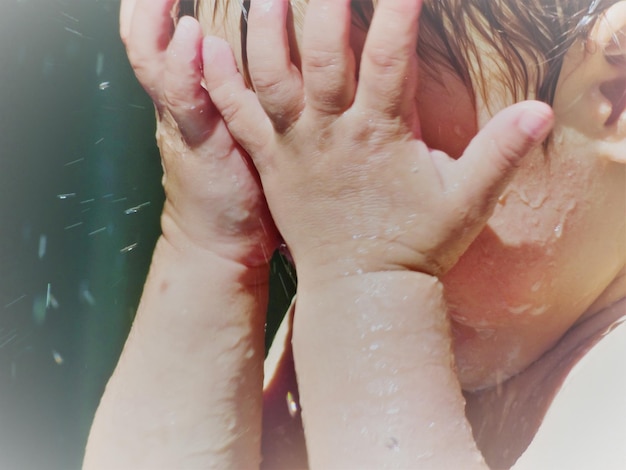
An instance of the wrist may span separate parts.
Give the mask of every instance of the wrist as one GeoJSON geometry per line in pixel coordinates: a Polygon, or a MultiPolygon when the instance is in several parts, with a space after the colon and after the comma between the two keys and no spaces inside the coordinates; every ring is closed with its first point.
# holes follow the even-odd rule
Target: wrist
{"type": "MultiPolygon", "coordinates": [[[[363,272],[320,279],[320,271],[312,271],[298,272],[298,291],[297,310],[299,316],[309,310],[316,313],[313,321],[321,324],[314,328],[323,332],[322,323],[327,313],[331,322],[346,322],[345,334],[350,334],[362,325],[366,329],[371,326],[368,322],[383,318],[422,330],[426,320],[432,318],[436,320],[437,327],[447,335],[448,331],[447,311],[441,282],[436,276],[408,270],[391,270],[387,271],[363,272]],[[337,309],[324,309],[320,307],[327,303],[334,304],[343,309],[340,318],[336,313],[337,309]],[[359,312],[353,319],[343,312],[359,312]]],[[[427,323],[432,326],[432,322],[427,323]]]]}
{"type": "Polygon", "coordinates": [[[471,458],[480,457],[474,447],[470,429],[465,421],[463,396],[456,374],[442,285],[436,277],[409,271],[368,273],[340,278],[328,283],[311,283],[305,278],[299,285],[293,331],[293,348],[311,466],[351,465],[381,467],[392,462],[400,469],[412,465],[423,455],[431,455],[439,467],[455,468],[459,465],[444,451],[451,441],[463,444],[471,458]]]}
{"type": "Polygon", "coordinates": [[[208,227],[202,226],[201,217],[194,220],[189,221],[190,217],[182,218],[172,209],[170,204],[166,201],[161,218],[162,238],[170,247],[182,256],[198,257],[202,259],[209,259],[214,258],[233,263],[252,270],[261,270],[268,269],[270,260],[276,247],[276,243],[271,236],[254,234],[246,236],[242,233],[236,233],[220,234],[208,227]]]}
{"type": "Polygon", "coordinates": [[[428,255],[428,250],[421,252],[412,247],[390,240],[378,238],[355,238],[342,243],[325,244],[317,248],[294,253],[294,259],[299,278],[311,278],[318,282],[368,274],[381,273],[395,273],[412,272],[432,276],[441,276],[445,270],[436,257],[428,255]]]}

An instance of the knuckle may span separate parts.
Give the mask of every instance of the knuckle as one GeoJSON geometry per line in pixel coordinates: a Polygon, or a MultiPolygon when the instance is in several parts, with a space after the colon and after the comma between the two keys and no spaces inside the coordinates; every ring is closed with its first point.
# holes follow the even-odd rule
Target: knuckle
{"type": "Polygon", "coordinates": [[[148,67],[149,61],[144,54],[139,53],[136,49],[129,44],[127,48],[127,55],[129,62],[134,70],[136,71],[139,69],[144,69],[148,67]]]}
{"type": "Polygon", "coordinates": [[[176,89],[168,89],[166,88],[163,93],[163,101],[165,105],[168,109],[177,109],[185,107],[187,104],[185,96],[176,89]]]}
{"type": "Polygon", "coordinates": [[[153,99],[162,92],[162,83],[158,78],[160,74],[160,69],[153,61],[146,57],[146,56],[129,51],[128,56],[130,64],[137,79],[146,91],[153,99]]]}
{"type": "Polygon", "coordinates": [[[513,139],[494,139],[492,142],[492,160],[493,164],[500,173],[505,173],[519,166],[520,162],[520,156],[524,154],[524,145],[517,142],[513,139]]]}
{"type": "Polygon", "coordinates": [[[231,93],[226,86],[222,86],[212,90],[211,95],[214,103],[226,123],[232,123],[237,117],[242,109],[242,105],[238,98],[236,93],[231,93]]]}
{"type": "Polygon", "coordinates": [[[280,93],[282,87],[283,79],[284,78],[272,71],[256,71],[252,76],[253,85],[257,93],[273,96],[280,93]]]}
{"type": "Polygon", "coordinates": [[[391,54],[387,48],[383,46],[379,46],[377,47],[372,47],[367,49],[364,53],[367,59],[376,70],[379,73],[389,75],[396,74],[406,69],[407,63],[406,58],[397,56],[393,54],[391,54]]]}
{"type": "Polygon", "coordinates": [[[309,49],[303,59],[303,64],[307,70],[314,71],[321,69],[325,70],[329,68],[340,68],[342,61],[342,56],[333,51],[322,50],[318,49],[309,49]]]}

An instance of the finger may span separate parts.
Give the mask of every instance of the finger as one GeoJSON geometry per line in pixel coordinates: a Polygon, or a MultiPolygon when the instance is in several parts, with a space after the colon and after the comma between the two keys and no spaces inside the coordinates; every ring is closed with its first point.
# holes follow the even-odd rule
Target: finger
{"type": "Polygon", "coordinates": [[[231,134],[247,151],[261,175],[270,163],[266,151],[274,135],[272,123],[266,114],[254,92],[247,88],[243,79],[237,68],[233,53],[228,43],[220,38],[208,36],[203,40],[203,57],[205,82],[212,101],[226,123],[231,134]]]}
{"type": "Polygon", "coordinates": [[[363,50],[356,101],[357,105],[368,111],[373,111],[390,118],[403,117],[414,113],[414,102],[417,77],[417,56],[416,52],[419,14],[422,0],[379,0],[363,50]]]}
{"type": "Polygon", "coordinates": [[[307,100],[307,106],[327,114],[343,113],[352,103],[356,86],[355,73],[355,62],[354,55],[350,47],[351,12],[349,0],[311,0],[308,6],[304,25],[302,54],[303,76],[307,100]]]}
{"type": "Polygon", "coordinates": [[[193,148],[202,143],[210,133],[212,126],[219,117],[218,113],[212,105],[208,93],[202,86],[202,32],[199,23],[194,19],[188,16],[180,19],[166,54],[165,70],[163,84],[163,102],[159,105],[167,107],[177,124],[185,141],[193,148]]]}
{"type": "Polygon", "coordinates": [[[170,41],[173,30],[173,24],[172,11],[178,0],[136,0],[127,43],[127,51],[130,62],[134,69],[138,79],[153,99],[157,98],[159,88],[160,64],[162,60],[162,55],[165,51],[170,41]]]}
{"type": "Polygon", "coordinates": [[[260,102],[273,123],[277,130],[282,131],[290,127],[300,114],[304,106],[304,96],[301,77],[296,67],[291,62],[288,36],[286,25],[289,4],[289,0],[252,0],[248,18],[248,35],[247,48],[249,73],[260,102]]]}
{"type": "Polygon", "coordinates": [[[507,185],[524,157],[547,137],[553,126],[554,116],[551,108],[546,103],[528,101],[514,105],[497,114],[473,139],[461,158],[452,164],[455,168],[453,186],[459,188],[458,195],[465,200],[475,201],[475,208],[478,214],[489,215],[499,196],[507,185]]]}
{"type": "Polygon", "coordinates": [[[122,0],[120,6],[120,14],[119,18],[120,28],[120,36],[123,42],[126,46],[130,33],[131,23],[136,2],[135,0],[122,0]]]}

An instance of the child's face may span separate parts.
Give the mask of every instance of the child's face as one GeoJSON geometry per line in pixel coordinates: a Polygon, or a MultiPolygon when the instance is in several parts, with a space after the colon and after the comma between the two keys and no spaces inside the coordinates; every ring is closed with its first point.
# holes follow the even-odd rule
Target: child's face
{"type": "MultiPolygon", "coordinates": [[[[540,148],[527,157],[514,180],[505,192],[487,226],[456,265],[443,279],[453,324],[454,344],[460,378],[465,389],[481,388],[519,372],[550,348],[585,312],[592,314],[613,298],[626,296],[626,279],[614,281],[626,265],[626,165],[611,162],[603,153],[601,144],[595,136],[587,135],[584,127],[572,124],[572,117],[589,111],[570,107],[571,93],[560,83],[555,100],[557,119],[553,143],[545,155],[540,148]],[[613,288],[609,296],[601,295],[613,281],[613,288]]],[[[453,156],[459,156],[472,137],[491,115],[484,109],[493,103],[473,102],[463,83],[444,71],[441,80],[422,74],[416,99],[422,120],[424,138],[431,147],[447,151],[453,156]]],[[[358,60],[366,33],[353,27],[351,42],[358,60]]],[[[240,35],[221,32],[236,44],[240,35]]],[[[490,89],[495,87],[492,79],[490,89]]]]}
{"type": "MultiPolygon", "coordinates": [[[[443,280],[451,315],[456,359],[462,385],[467,389],[481,388],[518,373],[549,349],[583,314],[592,314],[626,294],[626,278],[618,279],[626,264],[626,165],[609,160],[599,135],[591,133],[577,121],[577,116],[589,114],[583,100],[578,107],[572,105],[582,93],[578,75],[572,74],[569,80],[562,79],[557,88],[555,102],[556,123],[551,145],[545,154],[541,148],[527,156],[514,179],[502,196],[487,226],[443,280]]],[[[494,115],[486,109],[496,110],[513,103],[511,99],[491,94],[493,102],[485,103],[478,97],[474,103],[462,81],[444,70],[436,79],[422,73],[416,99],[421,118],[423,136],[429,146],[446,151],[452,156],[459,157],[473,136],[494,115]]],[[[355,30],[353,41],[357,55],[364,33],[355,30]]],[[[569,57],[564,67],[576,68],[578,58],[569,57]]],[[[492,75],[490,90],[499,89],[492,75]]]]}
{"type": "MultiPolygon", "coordinates": [[[[570,92],[580,93],[576,75],[572,75],[568,82],[562,80],[557,89],[555,103],[556,125],[552,143],[545,155],[540,148],[526,158],[514,180],[502,196],[488,225],[455,266],[443,279],[452,319],[459,376],[466,389],[483,387],[521,371],[550,348],[583,314],[591,315],[626,294],[626,278],[618,278],[626,263],[626,165],[612,161],[603,140],[578,118],[592,111],[584,108],[584,99],[576,106],[570,92]]],[[[484,113],[478,119],[480,126],[489,116],[484,113]]]]}
{"type": "MultiPolygon", "coordinates": [[[[505,193],[488,225],[455,266],[443,279],[454,325],[456,354],[461,378],[469,388],[517,373],[548,349],[602,294],[624,267],[626,199],[626,174],[623,166],[604,161],[588,146],[577,147],[571,134],[563,130],[567,137],[545,156],[536,151],[525,163],[517,176],[505,193]]],[[[620,296],[626,295],[623,281],[620,296]]]]}

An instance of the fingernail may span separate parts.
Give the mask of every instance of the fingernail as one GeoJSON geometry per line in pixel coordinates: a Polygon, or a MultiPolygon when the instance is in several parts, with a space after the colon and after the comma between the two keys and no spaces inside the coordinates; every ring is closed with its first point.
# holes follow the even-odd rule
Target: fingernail
{"type": "Polygon", "coordinates": [[[198,46],[200,38],[200,35],[196,28],[195,19],[188,17],[182,17],[179,21],[175,29],[173,37],[171,42],[171,46],[168,50],[169,53],[174,55],[181,60],[194,60],[197,55],[198,46]]]}
{"type": "Polygon", "coordinates": [[[215,47],[218,41],[217,37],[211,36],[206,36],[203,40],[203,55],[206,60],[213,58],[215,54],[215,47]]]}
{"type": "Polygon", "coordinates": [[[185,36],[189,36],[192,32],[194,28],[196,20],[188,16],[184,16],[179,19],[177,24],[175,33],[181,34],[185,36]]]}
{"type": "Polygon", "coordinates": [[[271,0],[255,0],[257,1],[251,3],[256,3],[256,6],[261,9],[259,10],[266,13],[270,11],[275,1],[271,0]]]}
{"type": "Polygon", "coordinates": [[[541,106],[543,107],[534,106],[526,110],[521,116],[518,123],[520,130],[537,142],[546,138],[552,128],[553,116],[552,110],[547,105],[541,106]]]}

